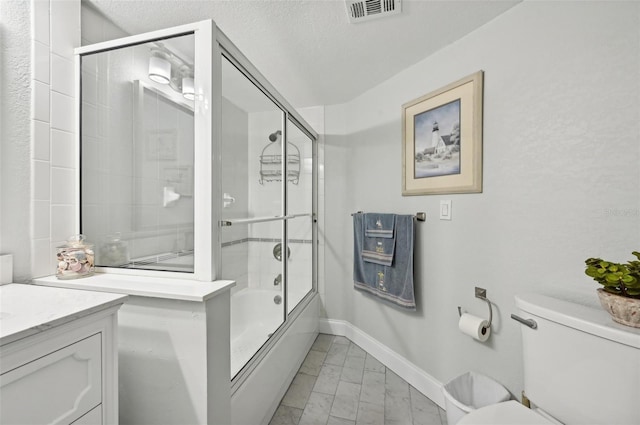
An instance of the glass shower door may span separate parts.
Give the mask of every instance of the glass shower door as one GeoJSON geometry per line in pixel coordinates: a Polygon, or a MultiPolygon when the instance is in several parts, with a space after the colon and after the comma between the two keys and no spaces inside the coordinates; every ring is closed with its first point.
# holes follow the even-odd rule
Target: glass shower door
{"type": "Polygon", "coordinates": [[[284,112],[227,59],[222,58],[222,85],[223,89],[221,131],[221,186],[223,191],[221,214],[221,278],[236,280],[231,296],[231,377],[235,376],[279,328],[285,320],[284,267],[282,259],[284,215],[283,185],[280,180],[283,170],[282,159],[282,148],[284,112]]]}

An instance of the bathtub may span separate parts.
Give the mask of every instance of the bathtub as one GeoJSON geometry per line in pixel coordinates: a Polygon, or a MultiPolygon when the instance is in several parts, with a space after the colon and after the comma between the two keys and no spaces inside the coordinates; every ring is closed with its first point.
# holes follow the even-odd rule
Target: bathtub
{"type": "MultiPolygon", "coordinates": [[[[232,323],[231,328],[240,334],[231,334],[231,369],[242,369],[233,379],[231,389],[231,424],[245,424],[268,425],[280,402],[306,356],[318,334],[319,298],[318,293],[305,297],[292,295],[292,299],[303,299],[300,308],[294,309],[295,305],[289,307],[293,310],[287,323],[283,325],[283,314],[282,303],[278,307],[278,320],[271,323],[272,329],[279,326],[274,336],[267,341],[268,334],[273,332],[265,322],[261,322],[253,316],[262,329],[262,334],[252,347],[258,347],[265,345],[264,349],[255,354],[257,358],[244,368],[243,360],[239,360],[241,353],[233,353],[250,342],[248,337],[254,333],[250,333],[248,325],[256,325],[240,316],[242,310],[250,317],[255,312],[250,312],[251,302],[260,304],[260,308],[271,308],[273,297],[278,291],[246,288],[231,296],[231,313],[232,323]]],[[[256,350],[252,348],[244,354],[246,359],[250,359],[256,350]]]]}
{"type": "MultiPolygon", "coordinates": [[[[275,301],[275,297],[282,297],[281,290],[244,288],[231,296],[231,325],[230,330],[231,352],[231,378],[233,378],[280,326],[284,322],[283,305],[283,299],[278,305],[275,301]]],[[[302,293],[291,292],[289,296],[288,308],[290,313],[306,294],[302,293]]]]}
{"type": "Polygon", "coordinates": [[[231,296],[231,326],[230,330],[231,352],[231,378],[233,378],[278,328],[283,322],[284,317],[281,303],[277,305],[273,299],[277,296],[282,297],[281,291],[249,288],[244,288],[231,296]]]}
{"type": "MultiPolygon", "coordinates": [[[[235,376],[280,326],[284,322],[283,307],[283,300],[277,305],[274,299],[277,296],[283,297],[281,289],[269,289],[245,288],[235,293],[232,292],[231,301],[230,339],[231,343],[231,379],[235,376]]],[[[193,267],[194,259],[193,254],[187,253],[166,253],[160,255],[146,257],[132,261],[132,265],[149,270],[162,270],[185,271],[193,267]]],[[[306,294],[306,292],[298,291],[289,291],[288,309],[290,313],[306,294]]]]}

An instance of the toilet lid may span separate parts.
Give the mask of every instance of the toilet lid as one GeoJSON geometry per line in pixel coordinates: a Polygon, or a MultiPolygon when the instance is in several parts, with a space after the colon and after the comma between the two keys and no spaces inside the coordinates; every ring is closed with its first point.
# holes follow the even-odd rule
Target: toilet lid
{"type": "Polygon", "coordinates": [[[552,423],[542,416],[514,400],[491,405],[472,411],[461,419],[458,423],[460,425],[498,425],[502,424],[509,425],[539,425],[552,423]]]}

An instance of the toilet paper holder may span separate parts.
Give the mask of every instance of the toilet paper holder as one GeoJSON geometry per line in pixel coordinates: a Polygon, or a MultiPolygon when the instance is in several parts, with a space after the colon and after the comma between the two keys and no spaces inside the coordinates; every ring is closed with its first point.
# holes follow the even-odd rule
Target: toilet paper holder
{"type": "MultiPolygon", "coordinates": [[[[492,318],[492,308],[490,300],[486,297],[486,289],[478,287],[475,287],[475,297],[485,301],[487,302],[489,309],[489,317],[488,321],[487,328],[491,328],[492,318]]],[[[462,316],[462,312],[460,306],[457,307],[459,315],[460,316],[462,316]]]]}

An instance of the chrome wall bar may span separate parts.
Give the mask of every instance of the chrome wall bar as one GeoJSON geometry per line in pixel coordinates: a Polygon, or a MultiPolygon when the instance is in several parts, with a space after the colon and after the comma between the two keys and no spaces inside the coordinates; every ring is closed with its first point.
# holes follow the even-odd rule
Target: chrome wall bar
{"type": "MultiPolygon", "coordinates": [[[[426,213],[424,212],[417,212],[414,216],[415,219],[417,219],[417,221],[421,221],[422,222],[426,221],[426,213]]],[[[352,216],[356,214],[360,214],[364,213],[363,211],[359,211],[355,213],[351,213],[351,217],[352,216]]]]}
{"type": "Polygon", "coordinates": [[[294,214],[283,216],[272,216],[243,219],[224,220],[220,221],[220,226],[224,227],[227,226],[231,226],[235,224],[248,224],[264,222],[283,220],[294,219],[292,218],[303,217],[307,216],[312,218],[313,214],[311,213],[302,213],[298,214],[294,214]]]}

